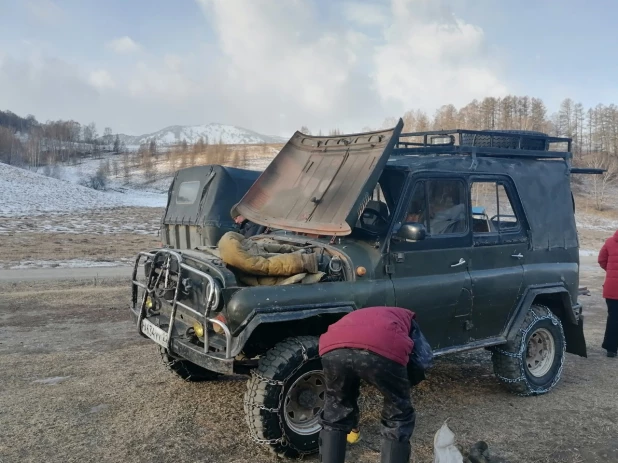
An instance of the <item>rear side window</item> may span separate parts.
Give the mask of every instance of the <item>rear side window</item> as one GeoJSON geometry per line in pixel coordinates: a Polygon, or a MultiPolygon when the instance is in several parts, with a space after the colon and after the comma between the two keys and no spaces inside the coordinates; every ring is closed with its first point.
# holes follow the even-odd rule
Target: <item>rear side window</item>
{"type": "Polygon", "coordinates": [[[487,182],[474,182],[471,189],[472,209],[473,229],[474,235],[494,233],[502,233],[519,230],[520,225],[511,201],[503,183],[485,181],[487,182]]]}
{"type": "Polygon", "coordinates": [[[189,182],[184,182],[180,185],[176,199],[176,204],[193,204],[198,196],[200,185],[200,181],[191,181],[189,182]]]}

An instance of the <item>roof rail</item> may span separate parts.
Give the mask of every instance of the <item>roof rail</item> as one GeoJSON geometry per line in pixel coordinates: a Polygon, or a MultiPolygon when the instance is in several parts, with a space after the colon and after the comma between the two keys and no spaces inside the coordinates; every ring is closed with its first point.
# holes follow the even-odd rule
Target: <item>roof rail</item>
{"type": "Polygon", "coordinates": [[[491,157],[521,157],[541,159],[572,159],[571,146],[572,138],[552,137],[540,132],[522,131],[502,131],[486,130],[482,131],[459,129],[445,130],[401,133],[392,155],[454,154],[464,154],[491,157]],[[560,143],[567,146],[559,147],[560,143]]]}

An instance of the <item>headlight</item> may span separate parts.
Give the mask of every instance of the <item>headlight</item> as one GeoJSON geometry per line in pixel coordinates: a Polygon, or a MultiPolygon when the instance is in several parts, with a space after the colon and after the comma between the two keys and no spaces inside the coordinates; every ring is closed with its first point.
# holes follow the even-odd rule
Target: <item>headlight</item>
{"type": "MultiPolygon", "coordinates": [[[[219,325],[217,323],[213,323],[213,329],[215,333],[220,334],[224,334],[224,329],[219,325]]],[[[224,314],[220,314],[215,317],[215,320],[217,320],[224,324],[228,323],[223,315],[224,314]]]]}

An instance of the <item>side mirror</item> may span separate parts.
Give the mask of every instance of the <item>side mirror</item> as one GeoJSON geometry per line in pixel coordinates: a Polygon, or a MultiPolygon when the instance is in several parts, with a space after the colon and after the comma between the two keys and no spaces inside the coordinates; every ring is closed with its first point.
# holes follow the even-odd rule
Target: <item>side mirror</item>
{"type": "Polygon", "coordinates": [[[426,227],[420,223],[410,222],[402,224],[396,235],[399,238],[406,240],[413,241],[418,241],[426,239],[426,227]]]}

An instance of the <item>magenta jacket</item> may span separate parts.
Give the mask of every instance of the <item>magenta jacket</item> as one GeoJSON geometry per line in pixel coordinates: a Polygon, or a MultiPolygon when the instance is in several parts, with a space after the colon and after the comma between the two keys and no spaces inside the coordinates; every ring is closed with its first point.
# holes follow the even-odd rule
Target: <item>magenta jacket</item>
{"type": "Polygon", "coordinates": [[[370,307],[351,312],[329,327],[326,333],[321,336],[319,342],[319,352],[321,356],[333,350],[343,348],[351,348],[367,350],[406,366],[413,348],[413,342],[410,336],[412,321],[415,317],[414,312],[399,307],[370,307]]]}
{"type": "Polygon", "coordinates": [[[618,300],[618,230],[613,237],[609,238],[601,249],[598,259],[599,264],[606,272],[606,278],[603,287],[603,297],[607,299],[613,299],[618,300]]]}

